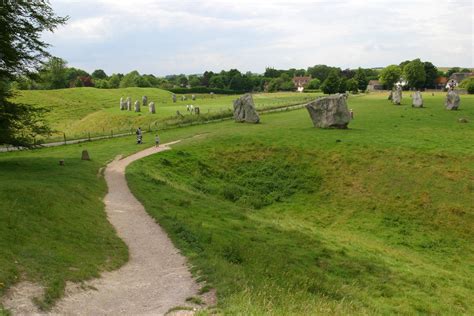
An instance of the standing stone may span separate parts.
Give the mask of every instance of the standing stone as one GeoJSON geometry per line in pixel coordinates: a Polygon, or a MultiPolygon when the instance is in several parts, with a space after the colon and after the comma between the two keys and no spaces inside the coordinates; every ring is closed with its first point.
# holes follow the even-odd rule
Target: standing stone
{"type": "Polygon", "coordinates": [[[129,97],[127,97],[126,103],[126,107],[128,111],[131,111],[132,106],[131,103],[131,98],[129,97]]]}
{"type": "Polygon", "coordinates": [[[174,94],[172,94],[172,97],[173,103],[176,103],[177,99],[176,95],[174,94]]]}
{"type": "Polygon", "coordinates": [[[156,112],[155,108],[155,104],[154,102],[150,102],[148,106],[149,108],[149,112],[153,114],[157,113],[156,112]]]}
{"type": "Polygon", "coordinates": [[[415,107],[419,108],[423,107],[423,100],[422,95],[420,91],[414,91],[412,95],[412,107],[415,107]]]}
{"type": "Polygon", "coordinates": [[[134,111],[136,112],[140,112],[140,103],[137,99],[134,104],[134,111]]]}
{"type": "Polygon", "coordinates": [[[193,102],[196,98],[196,97],[193,93],[192,98],[193,102]]]}
{"type": "Polygon", "coordinates": [[[396,105],[400,105],[401,103],[402,95],[402,91],[400,87],[398,85],[392,92],[392,103],[396,105]]]}
{"type": "Polygon", "coordinates": [[[449,90],[447,94],[445,102],[445,106],[447,110],[456,110],[459,108],[460,102],[460,97],[458,93],[454,90],[449,90]]]}
{"type": "Polygon", "coordinates": [[[142,104],[144,107],[148,105],[148,101],[147,96],[142,96],[142,104]]]}
{"type": "Polygon", "coordinates": [[[252,96],[251,94],[246,94],[234,101],[233,105],[234,113],[234,118],[236,122],[259,123],[259,116],[255,108],[252,96]]]}
{"type": "Polygon", "coordinates": [[[183,95],[181,98],[182,102],[183,101],[187,100],[187,97],[183,95]]]}
{"type": "Polygon", "coordinates": [[[87,150],[83,150],[82,152],[82,156],[81,159],[84,160],[90,160],[90,157],[87,150]]]}
{"type": "Polygon", "coordinates": [[[345,129],[350,122],[351,116],[346,103],[346,100],[343,94],[336,94],[325,97],[321,97],[307,104],[306,107],[315,127],[324,128],[336,128],[345,129]]]}
{"type": "Polygon", "coordinates": [[[214,92],[210,92],[211,98],[215,97],[214,96],[214,92]]]}
{"type": "Polygon", "coordinates": [[[124,110],[125,106],[125,104],[122,96],[120,99],[120,110],[124,110]]]}

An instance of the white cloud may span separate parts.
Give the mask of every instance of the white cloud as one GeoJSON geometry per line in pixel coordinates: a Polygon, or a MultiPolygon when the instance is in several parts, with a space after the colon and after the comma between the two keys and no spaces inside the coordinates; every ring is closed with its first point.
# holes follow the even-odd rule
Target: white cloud
{"type": "MultiPolygon", "coordinates": [[[[429,60],[440,66],[460,65],[473,66],[472,2],[468,0],[446,1],[417,0],[407,1],[370,0],[366,1],[345,0],[293,1],[280,0],[270,1],[241,0],[237,1],[202,0],[163,1],[141,0],[128,1],[103,0],[99,1],[67,2],[59,1],[53,4],[60,14],[71,15],[70,22],[53,35],[46,38],[56,45],[54,49],[74,65],[78,47],[77,43],[94,51],[96,58],[89,61],[90,69],[100,67],[100,62],[106,62],[111,71],[125,71],[137,68],[143,72],[167,73],[180,72],[195,72],[211,69],[237,67],[243,70],[263,71],[265,66],[286,67],[305,67],[318,63],[325,63],[343,67],[368,66],[380,66],[418,57],[424,60],[429,60]]],[[[87,60],[81,59],[81,64],[87,64],[87,60]]]]}

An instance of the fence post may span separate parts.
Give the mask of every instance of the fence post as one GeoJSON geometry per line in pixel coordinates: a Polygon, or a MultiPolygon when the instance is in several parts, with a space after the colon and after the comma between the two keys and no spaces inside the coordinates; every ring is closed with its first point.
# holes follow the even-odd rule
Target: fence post
{"type": "Polygon", "coordinates": [[[64,144],[67,144],[66,135],[67,134],[63,133],[64,140],[64,144]]]}
{"type": "Polygon", "coordinates": [[[90,132],[88,132],[88,140],[91,141],[90,132]]]}
{"type": "Polygon", "coordinates": [[[111,131],[111,136],[113,139],[113,128],[111,131]]]}

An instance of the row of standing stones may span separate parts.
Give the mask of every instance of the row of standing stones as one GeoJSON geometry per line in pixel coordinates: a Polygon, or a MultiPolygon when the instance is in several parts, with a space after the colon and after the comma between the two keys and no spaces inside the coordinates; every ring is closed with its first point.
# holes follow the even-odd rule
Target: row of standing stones
{"type": "MultiPolygon", "coordinates": [[[[130,97],[127,97],[125,101],[122,96],[120,99],[120,110],[126,110],[131,111],[132,109],[132,102],[130,97]]],[[[142,106],[144,107],[148,106],[149,112],[153,114],[157,112],[156,111],[155,103],[153,102],[148,103],[148,100],[147,96],[143,96],[142,99],[142,106]]],[[[140,102],[137,99],[134,103],[133,108],[135,112],[141,112],[140,102]]],[[[178,100],[175,94],[172,94],[172,100],[174,103],[178,100]]],[[[187,96],[182,96],[181,99],[183,101],[187,100],[187,96]]],[[[196,100],[196,96],[193,94],[191,97],[192,100],[196,100]]]]}
{"type": "MultiPolygon", "coordinates": [[[[460,103],[460,97],[458,93],[454,90],[450,89],[446,96],[445,102],[445,106],[447,110],[458,110],[460,103]]],[[[402,91],[400,87],[398,87],[391,91],[388,97],[388,100],[391,100],[393,104],[397,105],[401,105],[402,95],[402,91]]],[[[411,95],[412,101],[412,107],[416,107],[419,108],[423,107],[423,100],[422,95],[420,91],[413,91],[411,95]]]]}
{"type": "MultiPolygon", "coordinates": [[[[349,95],[347,94],[337,94],[324,97],[320,97],[313,101],[306,104],[306,108],[312,121],[314,126],[320,128],[331,128],[346,129],[350,121],[353,117],[352,113],[348,109],[346,101],[349,95]]],[[[246,94],[233,102],[234,111],[234,119],[236,122],[259,123],[260,119],[255,107],[251,94],[246,94]]],[[[456,91],[450,89],[446,97],[445,105],[447,110],[458,110],[461,99],[456,91]]],[[[423,101],[421,93],[415,90],[412,94],[412,107],[423,107],[423,101]]],[[[399,105],[401,103],[402,93],[399,88],[390,93],[389,99],[395,104],[399,105]]],[[[459,119],[459,122],[467,123],[467,119],[459,119]]]]}

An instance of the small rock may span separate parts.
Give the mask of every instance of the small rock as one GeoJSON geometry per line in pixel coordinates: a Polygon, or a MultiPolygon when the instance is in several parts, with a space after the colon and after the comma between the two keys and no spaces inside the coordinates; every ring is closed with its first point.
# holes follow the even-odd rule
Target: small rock
{"type": "Polygon", "coordinates": [[[81,159],[84,160],[90,160],[90,158],[89,154],[87,150],[83,150],[82,152],[82,155],[81,159]]]}
{"type": "Polygon", "coordinates": [[[460,123],[468,123],[469,122],[467,118],[459,118],[458,121],[460,123]]]}

